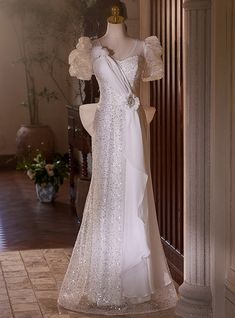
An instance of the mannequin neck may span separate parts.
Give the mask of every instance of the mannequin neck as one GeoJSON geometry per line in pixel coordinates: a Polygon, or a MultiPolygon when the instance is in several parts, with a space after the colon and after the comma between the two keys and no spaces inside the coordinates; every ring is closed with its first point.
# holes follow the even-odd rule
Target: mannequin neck
{"type": "Polygon", "coordinates": [[[108,22],[106,33],[105,32],[105,37],[119,38],[126,38],[127,36],[126,28],[124,23],[114,24],[108,22]]]}

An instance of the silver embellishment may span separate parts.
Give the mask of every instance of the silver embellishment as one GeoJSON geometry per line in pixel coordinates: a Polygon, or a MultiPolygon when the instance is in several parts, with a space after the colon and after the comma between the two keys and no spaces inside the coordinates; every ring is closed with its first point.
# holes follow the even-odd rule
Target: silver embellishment
{"type": "Polygon", "coordinates": [[[132,94],[133,95],[129,95],[127,99],[127,103],[130,109],[131,108],[135,110],[137,110],[138,109],[140,105],[140,101],[138,97],[132,94]]]}

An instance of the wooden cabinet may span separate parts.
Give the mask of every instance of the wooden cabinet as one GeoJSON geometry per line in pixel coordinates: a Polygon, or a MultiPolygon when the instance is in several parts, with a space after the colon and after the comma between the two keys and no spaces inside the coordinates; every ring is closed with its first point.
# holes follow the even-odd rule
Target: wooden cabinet
{"type": "MultiPolygon", "coordinates": [[[[90,182],[90,176],[88,170],[88,155],[91,154],[91,138],[84,128],[81,122],[79,112],[79,105],[74,106],[70,105],[67,106],[68,124],[68,140],[69,152],[70,174],[70,197],[71,205],[76,212],[80,220],[82,219],[83,210],[90,182]]],[[[86,96],[82,101],[83,104],[93,103],[96,102],[99,97],[99,92],[98,83],[93,75],[90,81],[85,81],[81,87],[83,87],[83,96],[86,96]]]]}
{"type": "Polygon", "coordinates": [[[80,219],[82,218],[82,213],[87,193],[89,187],[90,179],[88,171],[88,163],[87,161],[88,155],[91,151],[91,139],[89,135],[85,130],[82,125],[79,114],[79,106],[67,106],[68,118],[68,136],[69,154],[70,176],[70,198],[71,204],[80,219]]]}

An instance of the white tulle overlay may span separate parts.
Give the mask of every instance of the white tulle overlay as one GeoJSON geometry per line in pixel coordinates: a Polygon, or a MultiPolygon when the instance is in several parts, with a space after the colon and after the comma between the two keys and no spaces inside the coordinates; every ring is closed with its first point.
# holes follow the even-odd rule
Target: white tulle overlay
{"type": "Polygon", "coordinates": [[[91,44],[87,38],[78,41],[83,44],[83,52],[80,51],[80,44],[70,58],[70,74],[79,78],[86,78],[94,74],[98,81],[101,94],[99,103],[84,106],[80,112],[85,127],[92,136],[92,179],[84,211],[83,219],[67,271],[62,284],[58,300],[59,305],[70,310],[107,315],[114,315],[152,312],[166,309],[175,305],[176,299],[176,292],[170,276],[161,242],[156,216],[149,163],[149,122],[153,114],[147,120],[144,108],[141,104],[138,95],[140,78],[147,80],[161,78],[163,74],[163,65],[160,59],[162,51],[158,40],[155,36],[138,42],[136,54],[121,60],[115,60],[109,54],[108,50],[104,48],[96,41],[91,44]],[[84,42],[88,54],[84,55],[84,42]],[[83,67],[79,59],[79,55],[83,61],[83,67]]]}

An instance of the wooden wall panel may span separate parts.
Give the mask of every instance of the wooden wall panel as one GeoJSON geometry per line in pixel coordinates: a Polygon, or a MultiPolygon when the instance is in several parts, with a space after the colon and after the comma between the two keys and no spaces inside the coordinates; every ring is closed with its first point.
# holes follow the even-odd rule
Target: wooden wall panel
{"type": "Polygon", "coordinates": [[[157,112],[151,127],[151,159],[153,182],[157,213],[161,235],[165,251],[173,277],[180,284],[183,278],[183,102],[182,41],[182,0],[151,0],[151,7],[152,18],[151,23],[152,28],[151,33],[157,35],[161,42],[164,50],[163,58],[165,67],[165,74],[164,78],[151,84],[151,104],[156,106],[157,112]]]}

